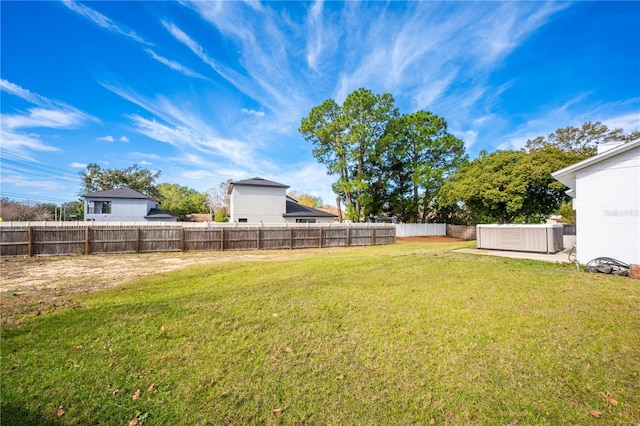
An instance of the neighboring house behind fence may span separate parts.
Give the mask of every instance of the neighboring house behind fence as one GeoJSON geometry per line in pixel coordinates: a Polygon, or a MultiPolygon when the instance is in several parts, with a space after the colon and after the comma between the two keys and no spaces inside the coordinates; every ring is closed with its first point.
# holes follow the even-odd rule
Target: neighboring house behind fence
{"type": "Polygon", "coordinates": [[[84,195],[85,221],[123,222],[126,221],[150,221],[173,222],[177,220],[176,217],[159,209],[159,202],[129,188],[123,187],[104,191],[96,192],[84,195]]]}
{"type": "Polygon", "coordinates": [[[245,223],[265,223],[270,224],[285,223],[331,223],[335,221],[335,215],[300,204],[295,200],[285,194],[289,186],[257,177],[251,179],[232,182],[229,187],[230,199],[230,222],[245,223]]]}

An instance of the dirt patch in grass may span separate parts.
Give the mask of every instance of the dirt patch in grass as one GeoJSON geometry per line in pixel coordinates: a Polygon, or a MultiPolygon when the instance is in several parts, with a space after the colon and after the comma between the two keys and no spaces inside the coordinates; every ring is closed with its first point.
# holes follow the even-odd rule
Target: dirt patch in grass
{"type": "MultiPolygon", "coordinates": [[[[290,259],[332,252],[337,249],[309,250],[246,251],[240,252],[201,252],[71,256],[20,258],[4,258],[0,260],[0,275],[2,279],[2,285],[0,289],[0,324],[4,325],[19,322],[26,317],[48,313],[62,307],[73,307],[77,305],[71,296],[78,294],[84,294],[117,286],[148,275],[181,269],[196,265],[219,262],[261,261],[290,259]]],[[[339,250],[353,250],[357,248],[342,248],[339,250]]]]}

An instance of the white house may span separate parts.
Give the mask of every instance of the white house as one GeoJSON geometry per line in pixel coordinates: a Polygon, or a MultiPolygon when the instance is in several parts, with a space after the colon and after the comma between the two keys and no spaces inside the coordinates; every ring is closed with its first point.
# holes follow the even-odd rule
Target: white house
{"type": "Polygon", "coordinates": [[[283,223],[329,223],[334,222],[335,215],[300,204],[295,200],[285,194],[289,186],[257,177],[250,179],[231,182],[229,189],[230,199],[230,222],[249,223],[257,223],[261,222],[266,224],[283,223]]]}
{"type": "Polygon", "coordinates": [[[123,187],[104,191],[96,192],[84,195],[85,221],[164,221],[174,222],[178,219],[170,214],[158,209],[160,203],[140,193],[129,188],[123,187]]]}
{"type": "Polygon", "coordinates": [[[599,144],[597,155],[552,173],[553,177],[571,189],[567,193],[573,197],[573,206],[576,211],[577,235],[577,258],[580,263],[586,263],[598,257],[610,257],[629,264],[640,264],[640,138],[630,142],[624,143],[618,141],[599,144]]]}

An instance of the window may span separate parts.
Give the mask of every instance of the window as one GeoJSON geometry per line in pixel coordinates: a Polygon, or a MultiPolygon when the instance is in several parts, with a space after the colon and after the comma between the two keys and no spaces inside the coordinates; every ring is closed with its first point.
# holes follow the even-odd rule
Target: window
{"type": "Polygon", "coordinates": [[[316,223],[316,219],[314,218],[297,218],[296,221],[296,223],[316,223]]]}
{"type": "Polygon", "coordinates": [[[94,201],[88,205],[88,214],[111,214],[111,201],[94,201]]]}
{"type": "Polygon", "coordinates": [[[242,223],[246,223],[248,222],[247,218],[240,218],[239,217],[238,222],[242,223]]]}
{"type": "Polygon", "coordinates": [[[101,213],[104,214],[111,214],[111,201],[105,201],[101,202],[101,213]]]}

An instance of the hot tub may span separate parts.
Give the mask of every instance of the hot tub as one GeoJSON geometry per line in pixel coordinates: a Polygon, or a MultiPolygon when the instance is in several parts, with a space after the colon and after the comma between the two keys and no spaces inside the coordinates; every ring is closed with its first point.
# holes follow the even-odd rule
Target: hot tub
{"type": "Polygon", "coordinates": [[[564,249],[563,242],[563,225],[551,225],[543,224],[539,225],[521,224],[506,224],[502,225],[490,224],[481,224],[476,226],[476,231],[477,247],[480,249],[488,249],[514,251],[546,253],[556,253],[564,249]]]}

